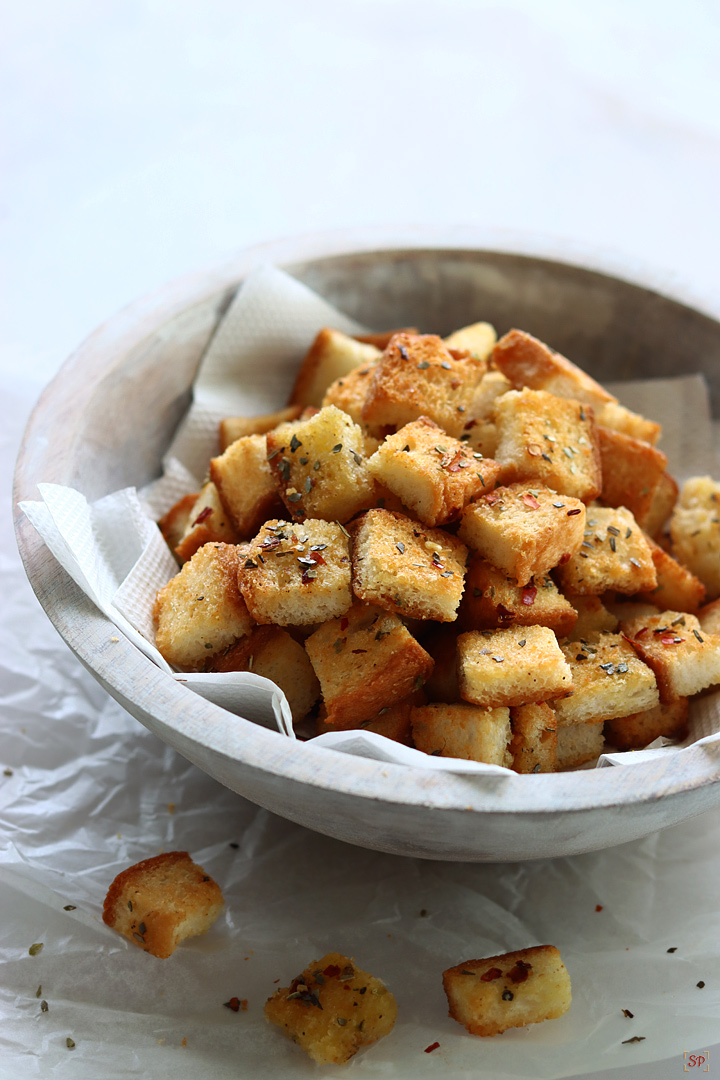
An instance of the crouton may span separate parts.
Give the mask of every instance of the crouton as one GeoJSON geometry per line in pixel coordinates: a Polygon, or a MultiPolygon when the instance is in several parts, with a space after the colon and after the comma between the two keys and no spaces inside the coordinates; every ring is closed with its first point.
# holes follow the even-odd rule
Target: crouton
{"type": "Polygon", "coordinates": [[[489,322],[478,322],[456,330],[443,340],[448,349],[469,352],[475,359],[486,360],[490,354],[497,340],[496,330],[489,322]]]}
{"type": "Polygon", "coordinates": [[[645,442],[655,447],[662,433],[661,425],[629,410],[617,402],[607,402],[599,408],[596,414],[596,420],[597,424],[645,442]]]}
{"type": "MultiPolygon", "coordinates": [[[[385,706],[378,711],[376,715],[356,725],[359,729],[376,733],[404,745],[412,746],[411,714],[413,707],[425,704],[427,699],[423,690],[417,690],[401,701],[389,706],[385,706]]],[[[331,731],[348,730],[333,724],[328,723],[326,710],[321,708],[316,727],[316,734],[320,735],[331,731]]]]}
{"type": "Polygon", "coordinates": [[[596,760],[605,750],[604,729],[604,724],[601,722],[574,724],[557,727],[556,770],[559,772],[573,770],[596,760]]]}
{"type": "Polygon", "coordinates": [[[557,721],[553,709],[545,703],[520,705],[510,710],[511,724],[511,738],[509,746],[514,771],[525,774],[554,772],[556,767],[557,729],[557,721]]]}
{"type": "Polygon", "coordinates": [[[244,540],[252,537],[266,520],[283,513],[284,508],[276,487],[267,459],[265,434],[254,434],[239,438],[220,456],[213,458],[210,463],[210,475],[222,504],[238,536],[244,540]]]}
{"type": "Polygon", "coordinates": [[[687,733],[689,708],[688,698],[681,697],[669,704],[659,704],[655,708],[632,714],[619,719],[608,721],[605,725],[605,738],[620,751],[624,751],[643,748],[661,736],[677,740],[683,739],[687,733]]]}
{"type": "Polygon", "coordinates": [[[465,444],[449,436],[431,420],[421,416],[418,420],[404,426],[396,433],[388,436],[368,462],[368,471],[373,478],[396,494],[421,522],[431,526],[443,525],[457,518],[465,506],[477,495],[494,488],[500,471],[499,465],[466,448],[465,444]]]}
{"type": "Polygon", "coordinates": [[[627,507],[640,525],[644,524],[651,511],[655,493],[666,469],[667,459],[663,453],[645,442],[609,428],[598,427],[602,471],[602,501],[610,507],[627,507]]]}
{"type": "Polygon", "coordinates": [[[464,700],[490,708],[505,706],[509,707],[549,700],[562,695],[572,688],[571,671],[559,647],[554,634],[549,628],[538,626],[513,626],[505,629],[467,632],[458,636],[458,677],[461,696],[464,700]]]}
{"type": "Polygon", "coordinates": [[[692,614],[668,610],[658,615],[621,622],[621,629],[644,662],[654,671],[658,685],[661,703],[666,705],[673,702],[679,697],[690,696],[720,681],[720,637],[702,632],[697,618],[692,614]]]}
{"type": "Polygon", "coordinates": [[[371,447],[370,454],[374,451],[390,429],[376,425],[371,425],[365,422],[362,416],[362,410],[373,369],[371,364],[363,364],[329,386],[322,400],[322,407],[333,405],[347,414],[362,431],[366,450],[371,447]]]}
{"type": "Polygon", "coordinates": [[[491,629],[513,625],[540,625],[549,627],[560,637],[569,635],[577,619],[577,612],[570,602],[560,594],[552,578],[545,574],[533,577],[527,585],[520,587],[506,573],[475,554],[470,561],[466,577],[466,585],[459,613],[460,624],[466,629],[491,629]]]}
{"type": "Polygon", "coordinates": [[[562,494],[577,498],[587,503],[600,494],[602,481],[597,432],[591,407],[580,402],[559,397],[541,390],[524,389],[510,391],[495,401],[494,420],[499,434],[495,457],[502,469],[501,482],[507,484],[522,481],[534,481],[562,494]]]}
{"type": "Polygon", "coordinates": [[[621,634],[601,633],[590,638],[562,645],[562,651],[572,672],[572,692],[568,697],[557,700],[553,704],[559,725],[593,723],[624,716],[654,707],[659,703],[658,690],[653,672],[638,657],[632,647],[621,634]]]}
{"type": "Polygon", "coordinates": [[[567,598],[577,613],[577,620],[574,626],[566,636],[573,641],[588,637],[592,634],[607,631],[615,631],[618,625],[618,618],[615,613],[607,608],[598,596],[580,596],[571,594],[567,598]]]}
{"type": "Polygon", "coordinates": [[[608,590],[630,595],[654,589],[658,583],[650,546],[629,510],[622,508],[609,508],[593,507],[587,513],[587,525],[580,548],[564,563],[558,566],[557,575],[562,592],[584,595],[598,595],[608,590]]]}
{"type": "Polygon", "coordinates": [[[192,860],[187,852],[173,851],[150,858],[132,866],[120,873],[111,884],[104,903],[103,921],[137,946],[159,958],[168,958],[184,939],[206,933],[219,916],[224,902],[220,888],[204,870],[192,860]]]}
{"type": "Polygon", "coordinates": [[[199,493],[191,493],[184,496],[169,509],[158,522],[158,526],[166,542],[174,554],[176,549],[187,529],[192,511],[198,500],[199,493]]]}
{"type": "Polygon", "coordinates": [[[557,948],[545,945],[476,960],[465,961],[443,972],[443,984],[449,1005],[449,1015],[474,1035],[493,1036],[508,1029],[559,1017],[569,1010],[571,1002],[571,988],[569,975],[557,948]]]}
{"type": "Polygon", "coordinates": [[[720,634],[720,599],[703,606],[697,613],[701,628],[701,630],[713,635],[720,634]]]}
{"type": "Polygon", "coordinates": [[[375,488],[367,469],[362,431],[345,413],[331,405],[323,408],[308,420],[280,426],[266,435],[268,460],[281,497],[293,519],[316,518],[344,523],[359,511],[374,504],[375,488]]]}
{"type": "Polygon", "coordinates": [[[482,377],[474,395],[471,408],[471,419],[465,422],[464,433],[470,432],[478,420],[492,418],[497,400],[513,388],[509,380],[500,371],[488,371],[482,377]]]}
{"type": "Polygon", "coordinates": [[[363,410],[363,418],[367,423],[400,427],[424,415],[436,422],[449,435],[459,438],[468,419],[475,392],[486,369],[485,363],[466,355],[457,360],[439,338],[433,335],[415,335],[399,334],[394,337],[375,366],[363,410]]]}
{"type": "Polygon", "coordinates": [[[353,542],[353,589],[356,596],[365,601],[412,618],[451,622],[455,620],[463,589],[467,549],[457,538],[440,530],[430,529],[400,514],[380,509],[369,511],[352,524],[353,542]]]}
{"type": "Polygon", "coordinates": [[[154,608],[157,648],[167,662],[185,670],[201,669],[208,657],[227,648],[252,631],[253,619],[238,588],[239,548],[233,545],[212,543],[204,545],[158,593],[154,608]]]}
{"type": "Polygon", "coordinates": [[[683,486],[678,503],[675,507],[670,522],[670,533],[672,538],[673,552],[677,559],[702,581],[706,588],[708,601],[720,598],[720,484],[707,476],[690,478],[683,486]]]}
{"type": "Polygon", "coordinates": [[[529,334],[514,328],[497,342],[491,355],[492,364],[502,372],[516,388],[528,387],[537,390],[543,390],[558,396],[572,399],[600,410],[604,404],[618,400],[573,363],[529,334]]]}
{"type": "Polygon", "coordinates": [[[317,1064],[344,1064],[362,1047],[370,1045],[391,1032],[397,1018],[397,1007],[394,997],[382,982],[356,966],[354,960],[332,951],[311,964],[286,987],[279,988],[268,1000],[264,1008],[266,1019],[284,1030],[285,1034],[304,1049],[317,1064]]]}
{"type": "Polygon", "coordinates": [[[677,483],[666,471],[661,477],[655,490],[650,508],[643,520],[643,527],[646,533],[654,538],[659,539],[665,525],[670,517],[678,498],[679,490],[677,483]]]}
{"type": "Polygon", "coordinates": [[[339,331],[324,327],[318,334],[301,364],[290,399],[289,405],[314,406],[321,407],[323,397],[329,385],[364,363],[373,363],[382,353],[374,345],[361,342],[339,331]]]}
{"type": "Polygon", "coordinates": [[[498,488],[467,507],[463,513],[458,537],[494,565],[513,577],[519,586],[526,586],[534,576],[541,575],[569,558],[582,547],[585,525],[585,506],[581,501],[568,496],[561,496],[547,488],[527,483],[498,488]]]}
{"type": "Polygon", "coordinates": [[[280,424],[297,420],[302,410],[302,405],[292,405],[269,414],[257,415],[249,418],[232,417],[221,420],[219,426],[219,439],[221,454],[225,452],[238,438],[254,435],[263,435],[280,424]]]}
{"type": "Polygon", "coordinates": [[[417,749],[432,755],[470,760],[508,767],[512,760],[508,750],[510,734],[510,714],[508,708],[493,708],[485,709],[472,704],[460,703],[451,704],[434,703],[413,708],[411,714],[413,741],[417,749]]]}
{"type": "Polygon", "coordinates": [[[329,724],[341,729],[350,729],[376,717],[382,708],[394,705],[419,689],[432,672],[433,660],[394,614],[356,602],[344,617],[327,622],[306,639],[305,646],[321,686],[329,724]]]}
{"type": "Polygon", "coordinates": [[[198,549],[208,542],[235,544],[241,539],[237,534],[228,515],[221,502],[215,484],[209,481],[202,489],[189,513],[185,530],[175,550],[176,556],[181,563],[191,559],[198,549]]]}
{"type": "Polygon", "coordinates": [[[301,525],[275,520],[267,521],[250,545],[246,555],[239,563],[239,587],[256,622],[263,624],[273,623],[281,626],[320,623],[343,614],[352,603],[349,540],[347,532],[337,523],[307,518],[301,525]]]}
{"type": "Polygon", "coordinates": [[[705,595],[705,588],[702,582],[650,538],[646,537],[650,547],[657,578],[656,588],[641,595],[651,603],[656,604],[659,609],[684,611],[695,613],[703,602],[705,595]]]}
{"type": "Polygon", "coordinates": [[[291,710],[293,723],[297,724],[306,716],[320,695],[320,687],[305,649],[288,632],[277,626],[260,626],[223,653],[211,658],[206,662],[204,670],[210,672],[248,671],[272,681],[284,692],[291,710]]]}

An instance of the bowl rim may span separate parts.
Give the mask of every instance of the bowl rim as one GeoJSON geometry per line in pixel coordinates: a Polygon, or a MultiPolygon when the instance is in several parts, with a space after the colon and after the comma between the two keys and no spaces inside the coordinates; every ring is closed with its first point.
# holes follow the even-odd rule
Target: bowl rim
{"type": "Polygon", "coordinates": [[[692,790],[720,781],[720,744],[691,747],[638,764],[551,774],[470,777],[352,756],[308,742],[296,742],[226,711],[196,695],[160,669],[123,636],[110,656],[105,646],[117,628],[91,604],[54,559],[16,504],[35,497],[37,439],[46,444],[63,406],[80,407],[109,369],[98,364],[98,354],[115,363],[186,309],[237,287],[253,269],[268,262],[291,270],[293,265],[345,255],[411,251],[503,254],[558,263],[616,279],[656,293],[717,320],[720,307],[700,301],[668,276],[629,260],[608,250],[592,249],[552,237],[472,227],[441,228],[417,226],[412,228],[343,230],[299,236],[250,247],[219,265],[182,277],[128,305],[93,332],[65,362],[42,394],[28,421],[15,469],[13,500],[17,541],[26,572],[42,606],[66,643],[109,692],[127,708],[132,701],[137,719],[189,757],[193,743],[225,761],[313,787],[386,803],[488,813],[548,815],[626,806],[692,790]],[[81,633],[69,615],[84,610],[81,633]],[[67,397],[69,373],[74,374],[72,401],[67,397]],[[82,378],[82,397],[77,399],[77,375],[82,378]]]}

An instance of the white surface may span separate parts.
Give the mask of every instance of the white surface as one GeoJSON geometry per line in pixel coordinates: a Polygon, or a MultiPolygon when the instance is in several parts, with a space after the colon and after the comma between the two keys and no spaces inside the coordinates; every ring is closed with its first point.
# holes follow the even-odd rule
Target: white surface
{"type": "MultiPolygon", "coordinates": [[[[98,323],[133,297],[247,244],[290,233],[375,223],[468,223],[541,232],[620,251],[629,263],[647,262],[702,298],[720,290],[718,193],[720,180],[720,12],[708,2],[507,3],[439,2],[218,2],[46,3],[5,6],[0,47],[7,129],[3,140],[1,370],[6,421],[0,434],[3,474],[7,478],[23,412],[68,352],[98,323]]],[[[159,801],[166,751],[112,705],[65,651],[24,585],[6,521],[0,575],[3,585],[2,757],[16,769],[34,769],[25,779],[31,793],[39,777],[58,793],[41,811],[57,828],[69,822],[61,890],[86,888],[70,835],[74,785],[55,786],[48,770],[67,766],[81,737],[99,751],[114,731],[128,739],[128,759],[146,771],[147,795],[159,801]],[[65,718],[61,725],[39,722],[50,706],[65,718]],[[33,735],[29,741],[11,734],[20,725],[33,735]]],[[[104,807],[99,772],[96,809],[106,827],[106,849],[97,854],[88,912],[103,874],[164,845],[203,849],[216,841],[193,829],[192,808],[167,820],[140,806],[137,817],[114,828],[112,801],[104,807]]],[[[671,831],[654,843],[671,852],[678,882],[678,925],[699,926],[704,904],[718,906],[703,890],[717,853],[718,819],[714,814],[671,831]]],[[[3,1040],[9,1017],[32,1028],[39,1052],[52,1044],[42,1020],[83,1030],[83,1010],[76,994],[64,1013],[39,1016],[35,999],[4,998],[3,1040]]],[[[629,1065],[610,1074],[616,1080],[665,1080],[680,1074],[690,1018],[678,1015],[676,1052],[661,1064],[629,1065]]],[[[9,891],[2,893],[4,988],[25,965],[12,931],[22,917],[9,891]]],[[[238,889],[234,917],[272,936],[272,908],[261,888],[238,889]]],[[[647,878],[628,876],[625,848],[601,857],[611,888],[641,896],[647,878]]],[[[227,794],[196,772],[187,788],[204,808],[216,798],[218,815],[232,814],[227,794]]],[[[393,880],[414,865],[382,856],[390,872],[382,901],[394,911],[393,880]]],[[[330,842],[306,836],[307,858],[328,857],[330,842]]],[[[49,1076],[48,1054],[27,1060],[27,1076],[49,1076]]],[[[211,1075],[211,1058],[188,1050],[197,1076],[211,1075]]],[[[272,819],[271,833],[281,847],[297,830],[272,819]]],[[[588,856],[573,859],[581,900],[588,856]]],[[[76,1075],[79,1059],[68,1053],[56,1075],[76,1075]]],[[[168,1018],[168,1042],[184,1033],[175,1013],[168,1018]]],[[[290,887],[305,882],[306,868],[290,865],[290,887]]],[[[439,1052],[424,1059],[451,1076],[439,1052]]],[[[9,797],[8,779],[0,776],[0,807],[9,797]]],[[[120,1058],[102,1074],[125,1076],[120,1058]]],[[[65,941],[65,923],[53,924],[56,940],[65,941]]],[[[718,1042],[720,1017],[706,1016],[718,1042]]],[[[710,1058],[710,1075],[720,1064],[719,1046],[710,1058]]],[[[107,769],[116,776],[125,766],[109,759],[107,769]]],[[[137,1051],[137,1068],[156,1061],[137,1051]]],[[[504,868],[510,883],[522,872],[504,868]]]]}

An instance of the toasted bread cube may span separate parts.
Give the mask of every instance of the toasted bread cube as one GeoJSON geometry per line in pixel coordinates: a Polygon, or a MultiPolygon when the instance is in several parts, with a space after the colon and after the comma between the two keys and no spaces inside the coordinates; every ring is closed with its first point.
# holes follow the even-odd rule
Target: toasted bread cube
{"type": "Polygon", "coordinates": [[[466,431],[460,437],[472,451],[480,453],[486,458],[493,459],[497,449],[499,438],[497,426],[492,419],[477,419],[466,425],[466,431]]]}
{"type": "Polygon", "coordinates": [[[505,706],[511,707],[554,699],[569,691],[572,686],[572,675],[554,634],[549,628],[538,626],[513,626],[508,628],[492,631],[472,631],[458,636],[458,677],[461,696],[464,700],[490,708],[505,706]]]}
{"type": "Polygon", "coordinates": [[[720,634],[720,599],[703,606],[697,613],[700,624],[701,630],[709,634],[720,634]]]}
{"type": "Polygon", "coordinates": [[[227,648],[252,631],[253,620],[238,587],[239,548],[234,545],[210,543],[203,546],[157,594],[154,609],[157,648],[168,663],[186,670],[201,669],[208,657],[227,648]]]}
{"type": "MultiPolygon", "coordinates": [[[[407,746],[412,746],[411,714],[413,707],[425,704],[427,699],[423,690],[418,690],[399,702],[382,708],[372,717],[356,725],[357,728],[375,733],[407,746]]],[[[316,734],[321,735],[327,732],[345,730],[347,729],[328,722],[326,710],[322,706],[316,725],[316,734]]]]}
{"type": "Polygon", "coordinates": [[[210,659],[205,666],[205,671],[218,672],[249,671],[273,682],[283,691],[288,701],[294,723],[299,723],[308,713],[320,696],[320,686],[305,650],[288,632],[276,626],[261,626],[223,653],[210,659]]]}
{"type": "Polygon", "coordinates": [[[655,492],[665,472],[667,459],[663,453],[645,442],[609,428],[598,427],[602,470],[602,499],[605,504],[614,507],[625,506],[633,515],[638,523],[643,525],[651,511],[655,492]]]}
{"type": "Polygon", "coordinates": [[[652,671],[639,659],[632,647],[621,634],[601,633],[592,637],[563,645],[561,649],[572,671],[572,692],[568,697],[555,701],[553,705],[559,725],[594,723],[656,707],[659,701],[657,685],[652,671]]]}
{"type": "Polygon", "coordinates": [[[184,496],[168,510],[158,522],[158,526],[166,542],[173,553],[184,536],[189,524],[192,511],[198,500],[199,493],[191,493],[184,496]]]}
{"type": "Polygon", "coordinates": [[[567,561],[558,567],[557,573],[562,592],[584,595],[598,595],[610,590],[629,595],[654,589],[658,583],[650,546],[630,511],[624,508],[609,508],[593,507],[587,514],[587,526],[580,549],[567,561]]]}
{"type": "Polygon", "coordinates": [[[239,565],[239,586],[254,620],[260,624],[297,625],[320,623],[343,614],[352,603],[349,540],[347,532],[337,523],[307,518],[301,525],[275,520],[267,521],[252,542],[239,565]]]}
{"type": "Polygon", "coordinates": [[[512,383],[500,372],[493,370],[485,373],[480,381],[474,396],[472,406],[472,419],[467,421],[464,428],[464,433],[469,432],[478,420],[487,420],[492,419],[497,399],[513,389],[512,383]]]}
{"type": "Polygon", "coordinates": [[[596,412],[596,422],[600,425],[655,446],[659,440],[662,432],[661,425],[629,410],[617,402],[607,402],[596,412]]]}
{"type": "Polygon", "coordinates": [[[281,497],[292,517],[298,521],[308,517],[344,523],[360,510],[373,505],[375,498],[374,484],[367,470],[362,431],[347,415],[333,405],[323,408],[309,419],[278,427],[266,435],[268,460],[281,497]]]}
{"type": "Polygon", "coordinates": [[[477,761],[495,765],[510,767],[511,761],[508,746],[510,735],[510,714],[508,708],[495,708],[485,709],[472,704],[460,703],[450,704],[434,703],[412,709],[411,717],[413,740],[416,748],[428,754],[477,761]]]}
{"type": "Polygon", "coordinates": [[[181,563],[190,559],[206,543],[220,543],[235,544],[241,539],[234,528],[230,519],[221,502],[215,484],[210,482],[203,487],[190,511],[184,532],[175,550],[175,554],[181,563]]]}
{"type": "Polygon", "coordinates": [[[646,537],[650,546],[657,577],[657,585],[655,589],[642,594],[649,602],[657,605],[660,610],[667,610],[671,609],[696,613],[705,598],[705,588],[702,582],[686,568],[680,564],[650,538],[646,537]]]}
{"type": "Polygon", "coordinates": [[[327,723],[341,729],[350,729],[376,717],[381,709],[398,703],[419,689],[432,672],[433,660],[395,615],[367,605],[355,603],[345,617],[327,622],[306,639],[305,646],[319,680],[327,712],[327,723]]]}
{"type": "Polygon", "coordinates": [[[556,770],[560,772],[575,769],[594,761],[603,753],[605,746],[603,722],[594,722],[559,726],[557,732],[556,770]]]}
{"type": "Polygon", "coordinates": [[[119,874],[111,884],[104,903],[103,921],[145,951],[159,958],[168,958],[184,939],[206,933],[219,916],[224,902],[220,888],[204,870],[192,860],[187,852],[173,851],[150,858],[132,866],[119,874]]]}
{"type": "Polygon", "coordinates": [[[551,946],[538,946],[482,959],[465,961],[443,972],[443,984],[449,1005],[449,1015],[474,1035],[493,1036],[508,1029],[559,1017],[569,1010],[571,1002],[571,988],[569,975],[558,950],[551,946]]]}
{"type": "Polygon", "coordinates": [[[618,618],[615,613],[607,608],[598,596],[585,596],[571,595],[567,597],[577,614],[577,621],[569,634],[565,635],[572,641],[587,638],[592,634],[616,630],[618,625],[618,618]]]}
{"type": "Polygon", "coordinates": [[[449,435],[459,438],[468,419],[476,390],[486,369],[485,363],[465,355],[456,359],[439,338],[433,335],[398,334],[391,341],[374,368],[363,411],[363,418],[367,423],[400,427],[424,415],[436,422],[449,435]]]}
{"type": "Polygon", "coordinates": [[[468,352],[475,358],[483,361],[487,359],[497,341],[497,335],[494,327],[489,322],[478,322],[456,330],[443,340],[448,349],[468,352]]]}
{"type": "Polygon", "coordinates": [[[608,721],[605,725],[605,738],[620,751],[642,749],[660,736],[681,741],[686,736],[688,727],[689,699],[681,697],[669,704],[660,704],[652,709],[632,714],[624,718],[608,721]]]}
{"type": "Polygon", "coordinates": [[[240,438],[252,435],[263,435],[282,423],[294,421],[300,416],[302,409],[301,405],[292,405],[271,413],[249,417],[232,417],[221,420],[219,426],[219,438],[221,454],[225,452],[232,444],[240,438]]]}
{"type": "Polygon", "coordinates": [[[519,586],[526,586],[534,576],[541,575],[571,557],[582,546],[585,524],[585,505],[579,500],[558,494],[550,489],[525,483],[499,488],[480,498],[464,510],[458,536],[468,545],[490,562],[514,578],[519,586]]]}
{"type": "Polygon", "coordinates": [[[501,482],[505,484],[522,481],[534,481],[557,492],[589,502],[600,493],[602,484],[598,438],[592,410],[589,406],[542,391],[525,389],[509,391],[496,401],[494,415],[498,433],[498,443],[495,453],[496,459],[502,467],[501,482]]]}
{"type": "Polygon", "coordinates": [[[390,429],[376,425],[371,425],[365,422],[362,416],[362,411],[373,368],[372,364],[363,364],[329,386],[322,400],[322,407],[333,405],[348,415],[363,433],[366,454],[370,445],[372,454],[390,429]]]}
{"type": "Polygon", "coordinates": [[[572,399],[599,409],[607,403],[617,401],[614,397],[577,366],[528,333],[513,329],[497,342],[491,355],[492,362],[512,383],[517,388],[527,387],[537,390],[543,390],[558,396],[572,399]]]}
{"type": "Polygon", "coordinates": [[[457,672],[457,640],[458,632],[455,625],[442,624],[434,626],[429,634],[423,638],[422,645],[434,661],[433,671],[425,683],[424,690],[428,700],[432,702],[454,703],[460,700],[457,672]]]}
{"type": "Polygon", "coordinates": [[[475,496],[495,487],[501,469],[495,461],[483,459],[481,454],[472,452],[461,442],[450,437],[430,419],[422,417],[386,438],[368,462],[368,470],[373,478],[396,494],[421,521],[430,526],[443,525],[455,519],[475,496]]]}
{"type": "Polygon", "coordinates": [[[662,475],[653,495],[653,499],[650,509],[643,520],[643,526],[646,533],[654,538],[659,539],[664,527],[671,515],[678,498],[679,492],[678,484],[667,472],[662,475]]]}
{"type": "Polygon", "coordinates": [[[514,771],[525,774],[554,772],[556,768],[557,722],[554,710],[545,703],[520,705],[510,710],[511,724],[511,737],[509,748],[513,760],[512,767],[514,771]]]}
{"type": "Polygon", "coordinates": [[[339,378],[343,377],[362,364],[374,362],[381,355],[380,350],[373,345],[361,342],[339,331],[324,327],[318,334],[302,363],[288,404],[295,405],[320,407],[327,388],[339,378]]]}
{"type": "Polygon", "coordinates": [[[359,599],[412,618],[452,622],[457,618],[457,610],[463,591],[467,549],[456,537],[437,529],[430,529],[400,514],[380,509],[370,510],[353,524],[353,590],[359,599]]]}
{"type": "Polygon", "coordinates": [[[287,987],[279,988],[263,1007],[266,1019],[284,1030],[285,1034],[304,1049],[317,1064],[345,1064],[361,1048],[372,1044],[391,1032],[397,1018],[397,1007],[394,997],[382,982],[356,966],[354,960],[333,951],[311,964],[287,987]]]}
{"type": "Polygon", "coordinates": [[[668,610],[657,615],[621,622],[621,630],[631,641],[638,654],[654,672],[657,680],[661,703],[670,704],[680,697],[690,696],[720,681],[720,637],[701,631],[699,620],[692,614],[668,610]]]}
{"type": "Polygon", "coordinates": [[[706,588],[708,600],[720,598],[720,484],[707,476],[690,478],[683,486],[678,503],[673,512],[670,522],[673,552],[677,559],[702,581],[706,588]]]}
{"type": "Polygon", "coordinates": [[[506,573],[475,554],[470,561],[466,577],[466,585],[459,614],[460,622],[465,629],[492,629],[513,625],[540,625],[549,627],[560,637],[569,635],[577,619],[577,612],[570,602],[561,595],[551,577],[545,573],[532,578],[527,585],[520,587],[506,573]]]}
{"type": "Polygon", "coordinates": [[[254,434],[237,439],[221,456],[213,458],[210,463],[210,476],[217,490],[221,502],[233,525],[238,536],[244,539],[251,538],[268,518],[276,517],[284,511],[267,459],[265,435],[254,434]]]}

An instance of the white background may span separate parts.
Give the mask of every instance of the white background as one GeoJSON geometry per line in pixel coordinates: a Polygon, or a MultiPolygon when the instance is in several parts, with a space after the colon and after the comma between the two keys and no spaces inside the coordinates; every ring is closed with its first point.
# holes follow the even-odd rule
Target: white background
{"type": "MultiPolygon", "coordinates": [[[[674,2],[550,0],[487,3],[468,0],[303,0],[101,1],[3,3],[0,43],[3,113],[0,194],[0,367],[5,421],[0,429],[3,473],[8,481],[24,415],[67,354],[100,322],[139,295],[247,245],[287,235],[360,225],[469,224],[546,234],[648,265],[672,287],[678,285],[712,307],[720,290],[720,7],[712,0],[674,2]]],[[[676,1059],[601,1075],[660,1080],[682,1075],[682,1049],[676,1059]]],[[[3,523],[3,575],[16,582],[21,574],[6,519],[3,523]]],[[[37,615],[30,599],[21,610],[29,621],[37,615]]],[[[720,1046],[710,1064],[720,1071],[720,1046]]]]}

